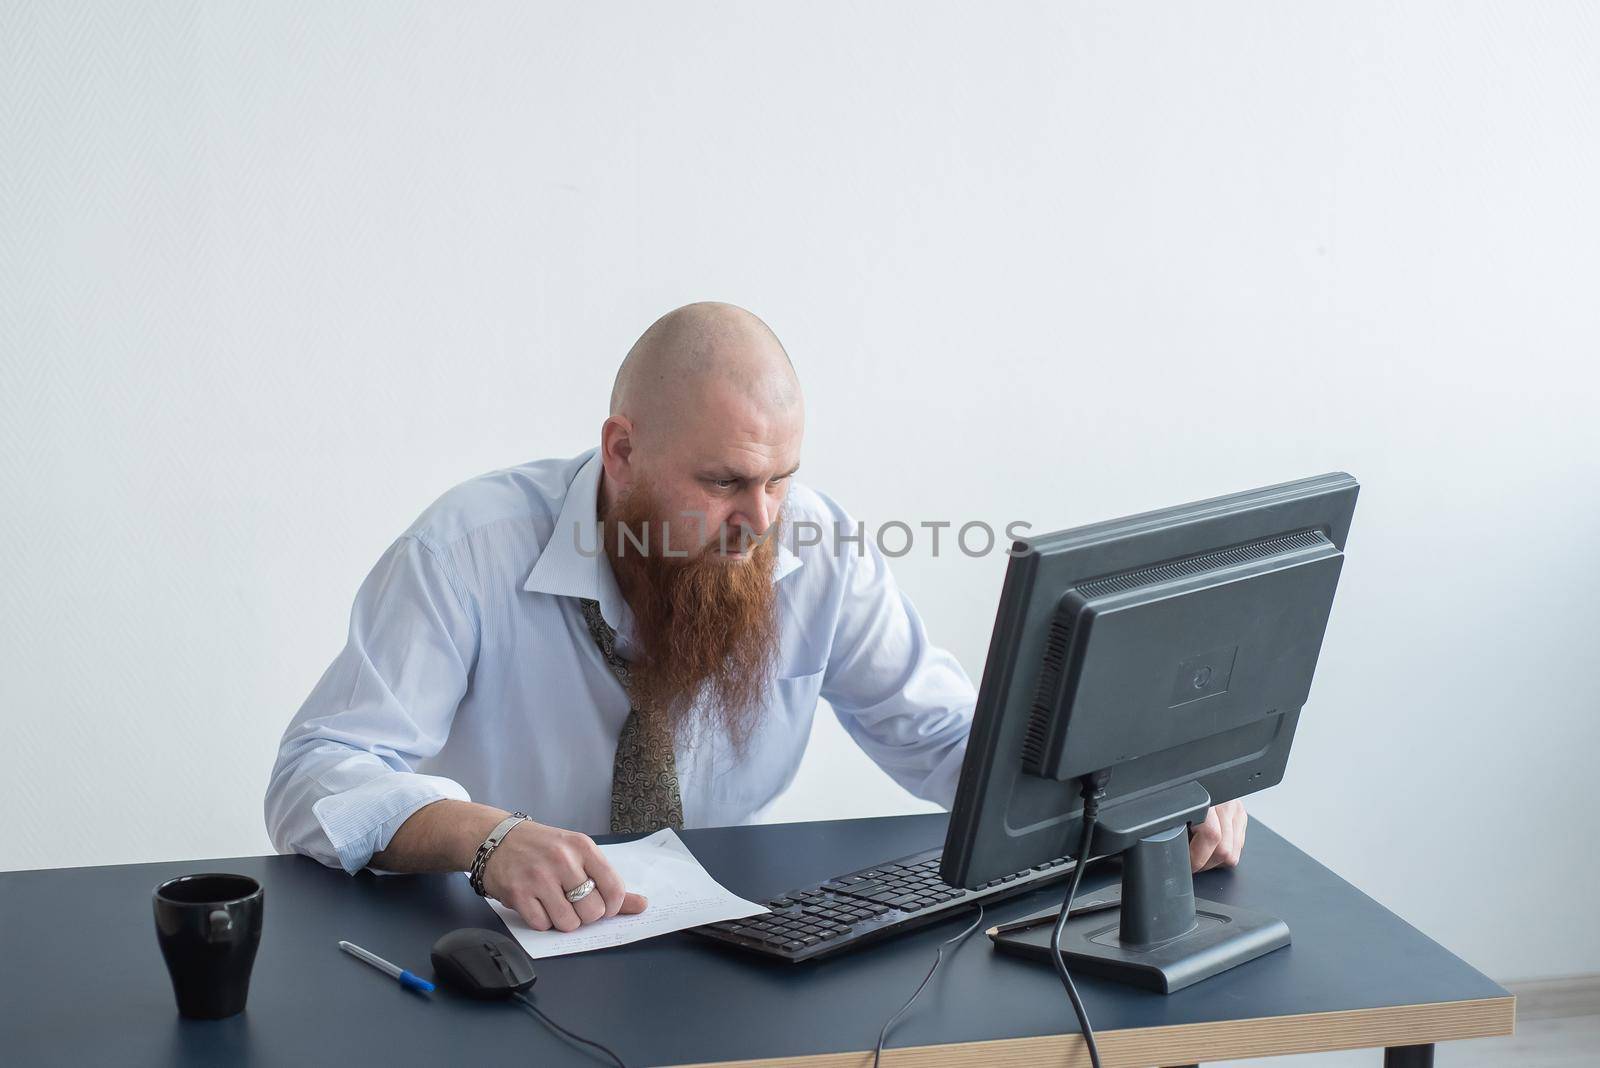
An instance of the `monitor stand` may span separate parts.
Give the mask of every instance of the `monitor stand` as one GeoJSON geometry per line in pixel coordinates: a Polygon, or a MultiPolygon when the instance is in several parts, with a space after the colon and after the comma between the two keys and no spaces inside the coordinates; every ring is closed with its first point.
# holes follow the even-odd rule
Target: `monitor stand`
{"type": "Polygon", "coordinates": [[[1194,897],[1187,834],[1187,823],[1209,808],[1209,794],[1197,784],[1189,784],[1151,797],[1104,809],[1096,828],[1093,855],[1122,855],[1121,906],[1116,915],[1104,910],[1071,917],[1062,935],[1062,954],[1071,969],[1169,994],[1290,943],[1288,925],[1276,917],[1194,897]]]}

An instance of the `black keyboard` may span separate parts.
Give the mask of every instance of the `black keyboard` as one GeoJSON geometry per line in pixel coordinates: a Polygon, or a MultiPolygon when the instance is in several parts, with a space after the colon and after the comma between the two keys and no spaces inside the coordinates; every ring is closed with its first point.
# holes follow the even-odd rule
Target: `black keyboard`
{"type": "Polygon", "coordinates": [[[1061,880],[1072,873],[1076,864],[1064,857],[993,880],[971,890],[945,884],[938,875],[943,850],[934,849],[841,876],[809,888],[793,891],[767,903],[772,912],[693,928],[692,932],[751,951],[790,961],[811,960],[918,928],[980,903],[987,904],[1061,880]]]}

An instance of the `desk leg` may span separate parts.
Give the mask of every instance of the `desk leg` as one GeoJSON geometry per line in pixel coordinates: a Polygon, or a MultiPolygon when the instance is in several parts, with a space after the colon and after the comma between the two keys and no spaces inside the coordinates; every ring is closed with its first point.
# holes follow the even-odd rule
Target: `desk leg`
{"type": "Polygon", "coordinates": [[[1384,1058],[1384,1068],[1434,1068],[1434,1044],[1418,1045],[1386,1048],[1384,1058]]]}

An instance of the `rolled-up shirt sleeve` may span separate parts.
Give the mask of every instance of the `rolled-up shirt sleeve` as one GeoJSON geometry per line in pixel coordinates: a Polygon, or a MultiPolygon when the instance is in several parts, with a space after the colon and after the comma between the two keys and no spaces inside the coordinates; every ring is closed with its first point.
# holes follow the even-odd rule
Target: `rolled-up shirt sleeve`
{"type": "Polygon", "coordinates": [[[351,873],[361,871],[415,810],[440,799],[470,800],[464,787],[449,778],[416,773],[415,764],[436,755],[446,742],[457,707],[467,690],[481,635],[474,603],[445,556],[416,534],[407,534],[391,545],[364,581],[353,605],[347,644],[324,673],[285,732],[264,799],[265,821],[272,843],[281,852],[298,852],[351,873]]]}
{"type": "MultiPolygon", "coordinates": [[[[859,549],[846,543],[834,550],[835,566],[842,568],[842,591],[821,692],[853,740],[887,774],[912,794],[948,807],[953,803],[977,697],[971,681],[953,654],[931,643],[918,612],[896,583],[881,552],[868,536],[859,549]]],[[[836,517],[845,529],[856,529],[853,521],[840,510],[836,517]]]]}

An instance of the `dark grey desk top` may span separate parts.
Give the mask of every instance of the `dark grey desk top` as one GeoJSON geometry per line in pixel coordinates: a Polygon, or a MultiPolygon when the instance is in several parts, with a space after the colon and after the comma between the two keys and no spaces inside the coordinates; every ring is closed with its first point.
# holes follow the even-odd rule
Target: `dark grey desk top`
{"type": "MultiPolygon", "coordinates": [[[[299,857],[271,857],[0,873],[0,1060],[8,1065],[55,1064],[595,1064],[514,1004],[468,1002],[443,991],[421,999],[337,950],[345,938],[425,975],[433,939],[453,927],[499,925],[461,876],[350,877],[299,857]],[[150,895],[155,884],[175,874],[209,870],[249,873],[266,886],[265,927],[246,1012],[227,1021],[188,1021],[178,1018],[153,931],[150,895]]],[[[1385,1016],[1387,1031],[1356,1030],[1300,1048],[1421,1041],[1508,1030],[1511,1004],[1504,990],[1256,821],[1240,869],[1196,877],[1202,896],[1273,912],[1290,923],[1294,945],[1168,997],[1085,978],[1078,982],[1097,1032],[1158,1028],[1171,1037],[1218,1035],[1202,1026],[1275,1017],[1273,1035],[1298,1024],[1297,1014],[1352,1014],[1314,1020],[1377,1019],[1360,1011],[1427,1005],[1449,1014],[1487,1004],[1496,1022],[1423,1026],[1421,1009],[1385,1016]]],[[[790,1057],[870,1050],[882,1023],[909,995],[932,961],[935,946],[971,921],[965,916],[831,960],[796,966],[752,958],[681,933],[626,947],[538,962],[537,1002],[561,1024],[612,1045],[630,1065],[790,1057]]],[[[944,815],[688,831],[682,837],[714,876],[736,892],[758,900],[827,876],[943,843],[944,815]]],[[[996,953],[980,930],[959,948],[890,1037],[890,1047],[979,1042],[1076,1033],[1075,1021],[1054,974],[1043,964],[996,953]]],[[[1060,891],[1053,887],[990,909],[983,927],[1047,907],[1060,891]]],[[[1200,1043],[1195,1059],[1217,1056],[1221,1046],[1200,1043]]],[[[1090,872],[1085,888],[1103,885],[1112,875],[1090,872]]]]}

